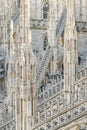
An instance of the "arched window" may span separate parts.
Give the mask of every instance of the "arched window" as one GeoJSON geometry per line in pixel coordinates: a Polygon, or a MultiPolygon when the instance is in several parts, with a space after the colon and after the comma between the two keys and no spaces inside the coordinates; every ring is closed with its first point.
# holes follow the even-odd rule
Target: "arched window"
{"type": "Polygon", "coordinates": [[[45,1],[43,7],[43,19],[47,19],[48,17],[49,5],[47,1],[45,1]]]}
{"type": "Polygon", "coordinates": [[[20,0],[18,0],[18,7],[20,7],[20,0]]]}
{"type": "Polygon", "coordinates": [[[45,52],[48,42],[48,40],[47,33],[44,38],[43,48],[45,52]]]}

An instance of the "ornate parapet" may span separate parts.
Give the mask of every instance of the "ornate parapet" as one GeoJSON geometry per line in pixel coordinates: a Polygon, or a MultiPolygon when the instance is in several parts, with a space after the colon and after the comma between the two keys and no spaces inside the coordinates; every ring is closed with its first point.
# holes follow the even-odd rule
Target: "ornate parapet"
{"type": "MultiPolygon", "coordinates": [[[[31,29],[47,29],[47,26],[48,20],[46,20],[40,19],[42,20],[36,19],[31,19],[31,26],[30,24],[31,29]]],[[[83,32],[87,32],[87,22],[76,21],[75,24],[76,22],[76,28],[78,32],[82,31],[83,32]]]]}
{"type": "MultiPolygon", "coordinates": [[[[74,121],[79,119],[80,118],[85,117],[85,116],[87,113],[87,99],[84,100],[79,102],[75,102],[75,104],[69,105],[71,104],[66,104],[68,105],[63,108],[62,107],[58,113],[57,111],[54,115],[54,111],[53,113],[52,109],[50,113],[48,108],[48,112],[47,110],[46,115],[49,115],[50,118],[49,119],[44,115],[46,113],[42,112],[41,111],[40,119],[41,117],[41,116],[45,118],[46,117],[46,119],[44,120],[40,120],[40,122],[33,127],[33,130],[39,130],[39,129],[43,130],[47,130],[54,129],[54,130],[59,129],[68,124],[72,123],[74,121]],[[52,113],[52,117],[51,115],[52,113]]],[[[53,109],[54,105],[54,103],[52,106],[53,109]]]]}
{"type": "Polygon", "coordinates": [[[78,71],[77,69],[76,78],[76,83],[80,82],[85,79],[87,78],[87,63],[80,65],[77,66],[78,71]]]}
{"type": "Polygon", "coordinates": [[[38,106],[39,106],[49,101],[50,100],[54,99],[56,95],[57,96],[59,97],[60,95],[64,90],[64,80],[62,79],[60,80],[58,80],[54,82],[49,83],[44,87],[46,88],[43,87],[42,89],[44,90],[40,90],[40,87],[38,90],[38,96],[37,99],[38,97],[37,102],[38,106]],[[58,82],[58,83],[57,84],[57,82],[58,82]],[[43,92],[40,92],[41,91],[43,92]]]}
{"type": "MultiPolygon", "coordinates": [[[[42,19],[33,19],[31,18],[30,24],[30,28],[33,29],[42,29],[46,30],[48,25],[46,24],[48,24],[48,20],[42,19]]],[[[76,23],[76,28],[78,32],[82,31],[83,32],[87,32],[87,22],[78,21],[74,22],[76,23]]],[[[16,10],[11,17],[13,21],[14,25],[14,29],[15,28],[18,22],[19,16],[20,16],[20,12],[19,9],[16,9],[16,10]]]]}
{"type": "MultiPolygon", "coordinates": [[[[43,20],[35,19],[31,19],[30,22],[30,28],[33,29],[41,29],[46,30],[47,28],[47,26],[48,20],[45,20],[41,19],[43,20]]],[[[17,13],[12,16],[13,23],[14,27],[14,31],[15,31],[18,23],[20,14],[19,10],[18,9],[17,13]]],[[[7,28],[7,32],[8,36],[7,36],[9,40],[10,33],[10,30],[9,25],[10,21],[8,20],[7,28]]]]}
{"type": "Polygon", "coordinates": [[[77,21],[76,22],[76,28],[77,32],[87,32],[87,22],[77,21]]]}
{"type": "Polygon", "coordinates": [[[64,92],[61,94],[59,94],[60,87],[61,88],[63,88],[63,80],[60,81],[60,85],[58,80],[57,82],[58,84],[53,83],[46,87],[45,87],[46,89],[39,93],[38,94],[38,108],[38,121],[33,128],[33,130],[37,130],[41,129],[42,130],[59,129],[68,124],[73,123],[73,121],[77,120],[83,117],[87,114],[87,95],[86,97],[87,90],[86,83],[87,71],[86,67],[85,69],[80,71],[80,79],[84,79],[84,80],[79,82],[79,79],[77,75],[78,82],[77,79],[78,85],[77,83],[73,86],[75,87],[74,89],[75,91],[71,93],[71,103],[68,104],[64,98],[64,92]],[[61,99],[63,99],[64,103],[63,103],[61,99]],[[55,94],[57,93],[58,95],[55,94]],[[53,98],[52,96],[53,93],[53,98]],[[50,95],[51,93],[51,97],[50,95]]]}
{"type": "Polygon", "coordinates": [[[15,120],[14,116],[15,118],[15,116],[9,113],[8,113],[6,117],[2,120],[0,122],[0,130],[3,130],[9,128],[9,129],[10,130],[10,129],[15,130],[16,123],[15,120]]]}
{"type": "Polygon", "coordinates": [[[30,28],[33,29],[47,29],[47,26],[48,20],[46,20],[40,19],[42,20],[36,19],[31,19],[31,21],[30,28]]]}

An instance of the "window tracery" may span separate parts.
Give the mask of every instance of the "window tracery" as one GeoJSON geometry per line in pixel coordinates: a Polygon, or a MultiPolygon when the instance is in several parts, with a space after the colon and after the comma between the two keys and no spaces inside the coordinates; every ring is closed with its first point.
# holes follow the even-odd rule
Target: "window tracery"
{"type": "Polygon", "coordinates": [[[45,0],[43,6],[43,19],[47,19],[48,17],[49,8],[49,4],[47,0],[45,0]]]}
{"type": "Polygon", "coordinates": [[[47,34],[44,36],[44,39],[43,48],[45,52],[48,42],[48,39],[47,34]]]}

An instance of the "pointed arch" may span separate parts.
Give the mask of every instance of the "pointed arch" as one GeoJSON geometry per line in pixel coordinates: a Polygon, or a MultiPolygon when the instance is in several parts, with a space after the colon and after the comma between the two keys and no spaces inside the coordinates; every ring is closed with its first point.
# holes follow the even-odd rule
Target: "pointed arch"
{"type": "Polygon", "coordinates": [[[48,37],[46,32],[44,35],[44,38],[43,49],[45,51],[48,44],[48,37]]]}
{"type": "Polygon", "coordinates": [[[48,0],[44,0],[43,3],[43,19],[48,19],[49,6],[49,4],[48,0]]]}

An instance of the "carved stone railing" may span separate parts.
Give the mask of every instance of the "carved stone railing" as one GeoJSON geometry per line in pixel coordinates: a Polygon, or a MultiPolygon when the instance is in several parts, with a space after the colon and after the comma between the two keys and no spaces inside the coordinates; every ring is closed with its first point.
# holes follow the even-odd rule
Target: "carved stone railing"
{"type": "MultiPolygon", "coordinates": [[[[85,78],[87,78],[87,64],[84,64],[83,67],[82,66],[76,74],[76,82],[79,82],[85,78]]],[[[78,66],[77,66],[78,68],[80,67],[78,66]]]]}
{"type": "MultiPolygon", "coordinates": [[[[40,118],[38,123],[34,126],[33,125],[33,130],[53,130],[58,129],[74,121],[80,119],[78,118],[84,117],[87,113],[87,98],[83,98],[85,99],[80,101],[81,102],[76,102],[73,104],[67,104],[62,107],[57,111],[57,110],[59,107],[60,106],[55,107],[53,106],[57,106],[54,104],[58,104],[58,98],[56,103],[54,99],[51,103],[52,103],[50,110],[48,105],[48,107],[44,112],[43,110],[39,116],[39,118],[40,118]]],[[[0,123],[0,129],[2,130],[2,128],[6,128],[7,126],[12,127],[10,126],[15,127],[15,119],[13,118],[14,117],[9,115],[8,117],[1,122],[0,123]]]]}
{"type": "Polygon", "coordinates": [[[0,130],[2,130],[7,127],[10,128],[8,127],[12,127],[10,126],[15,127],[15,116],[12,114],[8,113],[4,119],[0,121],[0,130]],[[12,126],[12,125],[13,125],[13,126],[12,126]]]}
{"type": "MultiPolygon", "coordinates": [[[[86,68],[80,71],[81,80],[78,80],[75,84],[73,90],[73,91],[70,95],[70,102],[71,103],[67,104],[67,100],[64,97],[64,93],[65,95],[66,91],[57,91],[57,84],[48,84],[46,88],[46,89],[43,90],[43,92],[39,92],[38,95],[40,96],[38,100],[39,102],[37,107],[38,117],[38,121],[35,127],[36,129],[34,130],[38,130],[38,128],[42,128],[44,129],[42,130],[46,130],[48,129],[44,127],[47,124],[52,123],[55,120],[57,120],[56,126],[57,124],[58,126],[56,127],[60,128],[62,127],[62,123],[66,124],[73,121],[78,119],[79,118],[83,116],[85,116],[85,114],[87,114],[87,83],[87,70],[86,68]],[[51,88],[52,93],[55,92],[54,94],[50,96],[48,95],[50,95],[49,91],[51,88]],[[47,98],[45,94],[46,93],[48,94],[47,98]],[[55,86],[55,91],[53,89],[55,86]],[[57,121],[61,120],[60,122],[57,121]],[[66,114],[63,114],[64,113],[66,114]]],[[[55,130],[56,128],[51,124],[53,126],[49,128],[47,128],[50,129],[55,130]]],[[[62,88],[61,86],[60,84],[60,88],[62,88]]]]}
{"type": "Polygon", "coordinates": [[[76,22],[76,28],[78,32],[87,32],[87,22],[77,21],[76,22]]]}
{"type": "MultiPolygon", "coordinates": [[[[87,113],[87,99],[84,100],[76,103],[76,102],[73,104],[68,104],[59,110],[59,112],[57,112],[53,115],[54,112],[51,111],[51,115],[48,108],[48,114],[50,118],[48,118],[46,117],[44,115],[41,116],[44,118],[45,117],[45,121],[40,119],[40,123],[39,121],[33,128],[33,130],[40,130],[38,129],[43,130],[54,130],[59,129],[64,126],[71,123],[72,122],[79,119],[79,118],[84,117],[87,113]]],[[[51,108],[52,110],[53,105],[51,108]]],[[[47,113],[47,111],[44,112],[47,113]]]]}
{"type": "MultiPolygon", "coordinates": [[[[48,25],[48,20],[42,19],[33,19],[31,18],[30,24],[30,28],[33,29],[47,29],[48,25]]],[[[76,20],[76,27],[77,31],[80,31],[87,32],[87,22],[83,22],[79,21],[78,23],[76,20]]],[[[12,17],[14,24],[16,23],[20,14],[20,12],[19,8],[17,8],[13,15],[12,16],[12,17]]],[[[66,8],[64,13],[63,11],[63,16],[66,16],[66,8]]],[[[56,34],[58,32],[58,28],[57,27],[56,34]]],[[[60,21],[63,20],[61,17],[60,21]]],[[[66,19],[65,18],[65,20],[66,20],[66,19]]],[[[64,20],[64,22],[65,22],[65,21],[64,20]]]]}
{"type": "Polygon", "coordinates": [[[7,108],[6,104],[2,102],[5,102],[4,97],[2,98],[0,98],[0,120],[1,120],[6,116],[7,108]]]}
{"type": "Polygon", "coordinates": [[[64,90],[64,80],[63,79],[59,79],[59,80],[49,83],[44,87],[43,86],[43,91],[41,92],[39,87],[38,92],[38,98],[37,96],[38,100],[37,98],[38,102],[38,105],[42,104],[47,101],[51,99],[60,93],[62,93],[60,92],[64,90]]]}
{"type": "MultiPolygon", "coordinates": [[[[31,19],[31,29],[47,29],[48,24],[48,20],[40,19],[31,19]]],[[[87,32],[87,22],[83,22],[79,21],[78,23],[76,20],[75,24],[76,22],[76,27],[77,31],[87,32]]],[[[66,14],[67,13],[63,14],[66,15],[66,14]]]]}
{"type": "MultiPolygon", "coordinates": [[[[31,29],[47,29],[48,26],[48,20],[45,20],[45,19],[31,19],[31,26],[30,27],[31,27],[31,29]]],[[[57,28],[56,28],[56,36],[59,33],[59,29],[61,29],[59,28],[61,26],[61,20],[63,24],[62,25],[64,25],[65,24],[65,20],[66,20],[66,9],[64,9],[63,13],[62,13],[62,17],[60,19],[57,25],[57,28]],[[64,23],[63,22],[64,21],[64,23]],[[65,19],[64,18],[65,18],[65,19]],[[62,21],[63,20],[63,21],[62,21]],[[60,25],[59,24],[60,24],[60,25]]],[[[60,30],[60,34],[62,30],[60,30]]],[[[63,26],[62,26],[63,29],[63,26]]]]}
{"type": "MultiPolygon", "coordinates": [[[[42,19],[32,19],[31,17],[30,22],[30,28],[33,29],[47,29],[47,26],[48,20],[42,19]]],[[[14,13],[13,12],[12,19],[14,24],[14,28],[15,27],[18,21],[20,14],[20,9],[18,7],[14,13]]]]}
{"type": "MultiPolygon", "coordinates": [[[[33,29],[47,29],[48,25],[48,20],[42,19],[32,19],[31,17],[30,24],[30,28],[33,29]]],[[[83,22],[79,21],[78,23],[76,20],[76,27],[77,31],[80,31],[87,32],[87,22],[83,22]]],[[[18,7],[15,12],[13,14],[11,18],[12,18],[14,25],[14,29],[15,29],[17,22],[18,24],[18,20],[20,13],[20,11],[18,7]]],[[[66,8],[65,11],[63,14],[63,16],[66,16],[66,8]]],[[[61,18],[59,24],[61,21],[62,20],[64,20],[65,23],[66,18],[64,19],[61,18]]],[[[58,31],[58,27],[56,30],[56,34],[58,31]]],[[[62,25],[62,27],[63,27],[63,26],[62,25]]],[[[10,31],[10,30],[9,29],[9,31],[10,31]]]]}
{"type": "MultiPolygon", "coordinates": [[[[72,106],[68,105],[64,107],[66,108],[62,109],[60,109],[59,113],[57,113],[49,119],[47,119],[43,122],[44,121],[39,122],[39,124],[35,125],[33,128],[33,130],[40,130],[38,129],[43,130],[53,130],[58,129],[74,121],[80,119],[78,118],[84,117],[87,113],[87,100],[83,101],[77,104],[75,104],[72,106]]],[[[5,120],[2,120],[5,122],[0,122],[0,128],[1,130],[7,128],[14,128],[14,130],[15,130],[15,125],[16,127],[15,121],[11,116],[11,119],[9,117],[5,120]],[[10,121],[8,120],[10,119],[10,121]]]]}
{"type": "Polygon", "coordinates": [[[31,19],[30,24],[30,28],[33,29],[47,29],[48,24],[48,20],[43,19],[39,20],[41,19],[31,19]]]}

